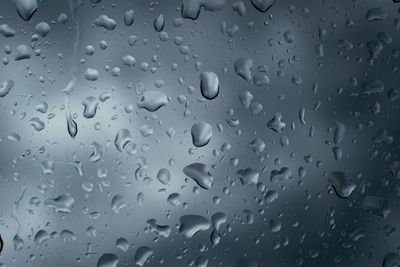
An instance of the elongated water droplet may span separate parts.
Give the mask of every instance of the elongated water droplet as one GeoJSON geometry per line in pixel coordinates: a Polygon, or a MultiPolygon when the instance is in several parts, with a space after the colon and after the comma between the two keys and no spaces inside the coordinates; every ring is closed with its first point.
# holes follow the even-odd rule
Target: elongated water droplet
{"type": "Polygon", "coordinates": [[[113,197],[111,203],[111,209],[112,209],[114,213],[119,213],[121,209],[127,206],[127,204],[124,197],[122,195],[118,194],[113,197]]]}
{"type": "Polygon", "coordinates": [[[134,10],[129,10],[124,13],[124,22],[125,26],[129,26],[133,24],[135,16],[135,14],[134,10]]]}
{"type": "Polygon", "coordinates": [[[234,64],[234,68],[237,75],[241,76],[243,79],[248,80],[248,81],[252,79],[252,75],[253,61],[251,58],[247,57],[241,57],[236,60],[234,64]]]}
{"type": "Polygon", "coordinates": [[[207,99],[211,100],[215,98],[216,98],[219,93],[219,81],[218,76],[214,72],[208,71],[206,72],[202,72],[200,75],[200,82],[201,94],[207,99]]]}
{"type": "Polygon", "coordinates": [[[7,95],[14,86],[15,84],[13,80],[7,80],[3,82],[0,85],[0,97],[3,97],[7,95]]]}
{"type": "Polygon", "coordinates": [[[77,134],[78,130],[77,123],[73,120],[72,115],[68,112],[66,116],[67,122],[67,128],[69,135],[73,138],[75,138],[77,134]]]}
{"type": "Polygon", "coordinates": [[[202,9],[203,6],[204,10],[211,11],[217,11],[223,9],[225,5],[225,0],[183,0],[182,3],[181,9],[182,15],[182,17],[187,18],[193,19],[193,20],[197,19],[200,13],[201,7],[202,9]]]}
{"type": "Polygon", "coordinates": [[[117,24],[116,24],[115,20],[112,19],[107,16],[108,15],[102,14],[104,15],[100,15],[95,21],[94,24],[98,27],[102,27],[108,30],[114,30],[117,24]]]}
{"type": "Polygon", "coordinates": [[[84,109],[83,116],[86,118],[93,118],[96,114],[98,103],[98,101],[96,97],[90,96],[88,97],[86,97],[82,102],[83,107],[84,105],[84,109]]]}
{"type": "MultiPolygon", "coordinates": [[[[16,251],[21,251],[24,247],[24,242],[22,238],[17,234],[16,234],[13,239],[14,249],[16,251]]],[[[1,252],[1,248],[0,250],[1,252]]]]}
{"type": "Polygon", "coordinates": [[[72,208],[75,201],[73,197],[68,193],[66,193],[61,195],[56,198],[50,198],[45,200],[44,203],[46,205],[49,207],[53,208],[56,212],[69,213],[72,211],[72,208]]]}
{"type": "Polygon", "coordinates": [[[193,144],[197,147],[201,147],[204,146],[208,144],[212,136],[212,129],[211,125],[205,122],[198,122],[192,125],[191,132],[193,144]]]}
{"type": "Polygon", "coordinates": [[[157,32],[161,32],[164,27],[164,16],[165,15],[161,14],[159,16],[155,18],[154,23],[154,28],[157,32]]]}
{"type": "Polygon", "coordinates": [[[185,215],[180,217],[180,225],[179,232],[185,236],[186,238],[190,238],[194,236],[197,232],[202,231],[208,230],[210,227],[210,223],[205,217],[198,215],[185,215]]]}

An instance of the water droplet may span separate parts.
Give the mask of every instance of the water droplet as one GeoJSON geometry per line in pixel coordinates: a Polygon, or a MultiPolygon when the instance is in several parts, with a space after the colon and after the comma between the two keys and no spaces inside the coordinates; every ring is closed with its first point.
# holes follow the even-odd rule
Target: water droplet
{"type": "Polygon", "coordinates": [[[161,32],[163,30],[164,26],[164,16],[165,15],[161,14],[159,16],[155,18],[154,23],[154,28],[157,32],[161,32]]]}
{"type": "Polygon", "coordinates": [[[121,152],[125,149],[126,151],[128,148],[132,148],[133,147],[128,145],[130,144],[134,144],[129,130],[127,129],[120,129],[117,133],[114,142],[115,147],[116,145],[117,150],[121,152]]]}
{"type": "Polygon", "coordinates": [[[35,234],[34,239],[34,241],[37,246],[39,246],[45,243],[50,237],[51,236],[47,233],[48,232],[44,230],[40,230],[35,234]]]}
{"type": "Polygon", "coordinates": [[[147,221],[148,226],[149,224],[150,230],[151,232],[155,232],[158,235],[162,236],[166,238],[170,235],[171,230],[169,226],[167,225],[161,225],[157,224],[157,220],[153,219],[151,219],[147,221]]]}
{"type": "Polygon", "coordinates": [[[210,227],[210,223],[205,217],[198,215],[185,215],[180,217],[180,225],[179,232],[185,236],[186,238],[190,238],[200,231],[204,231],[209,229],[210,227]]]}
{"type": "Polygon", "coordinates": [[[282,226],[281,222],[279,220],[275,219],[270,219],[269,224],[269,228],[272,233],[275,233],[280,231],[282,226]]]}
{"type": "Polygon", "coordinates": [[[13,239],[14,249],[16,251],[21,251],[24,247],[24,242],[22,238],[17,234],[16,234],[13,239]]]}
{"type": "Polygon", "coordinates": [[[226,214],[221,212],[218,212],[213,215],[212,215],[211,219],[213,227],[215,230],[219,231],[221,225],[225,223],[227,220],[226,214]]]}
{"type": "Polygon", "coordinates": [[[48,160],[43,160],[40,164],[41,167],[44,174],[46,175],[50,175],[54,174],[55,166],[54,161],[48,160]]]}
{"type": "Polygon", "coordinates": [[[119,259],[117,255],[110,253],[105,253],[98,259],[97,263],[97,267],[117,267],[118,262],[119,264],[119,259]]]}
{"type": "Polygon", "coordinates": [[[73,119],[70,113],[69,112],[66,114],[67,124],[67,128],[69,135],[73,138],[75,138],[77,134],[78,131],[77,124],[73,119]]]}
{"type": "Polygon", "coordinates": [[[49,33],[50,32],[50,28],[49,24],[48,24],[45,22],[41,22],[37,24],[34,29],[42,38],[46,37],[49,33]]]}
{"type": "Polygon", "coordinates": [[[241,169],[237,171],[237,175],[239,178],[243,186],[244,185],[248,185],[257,184],[259,176],[259,174],[256,170],[251,167],[249,167],[245,169],[241,169]]]}
{"type": "Polygon", "coordinates": [[[37,117],[33,117],[29,122],[30,122],[30,125],[32,125],[36,131],[40,131],[44,129],[45,127],[45,126],[44,122],[37,117]]]}
{"type": "Polygon", "coordinates": [[[96,114],[98,103],[98,101],[96,97],[90,96],[88,97],[86,97],[82,102],[83,107],[84,105],[84,109],[83,116],[86,118],[93,118],[96,114]]]}
{"type": "Polygon", "coordinates": [[[234,64],[234,67],[236,74],[240,76],[244,79],[248,81],[252,79],[252,75],[253,61],[251,58],[247,57],[241,57],[236,60],[234,64]]]}
{"type": "Polygon", "coordinates": [[[251,2],[256,9],[261,12],[265,12],[270,8],[271,8],[275,1],[276,0],[251,0],[251,2]]]}
{"type": "Polygon", "coordinates": [[[112,211],[115,213],[119,213],[121,209],[127,206],[127,204],[124,197],[122,195],[118,194],[112,198],[111,205],[112,211]]]}
{"type": "Polygon", "coordinates": [[[282,114],[278,112],[276,112],[272,119],[267,123],[267,127],[274,131],[280,134],[285,127],[286,125],[287,124],[282,121],[282,114]]]}
{"type": "Polygon", "coordinates": [[[382,20],[386,19],[388,17],[388,13],[386,13],[383,9],[378,7],[379,8],[372,8],[368,10],[365,16],[365,17],[367,21],[382,20]]]}
{"type": "Polygon", "coordinates": [[[16,32],[15,31],[12,27],[6,24],[1,24],[0,27],[0,32],[4,37],[8,38],[10,37],[14,37],[16,32]]]}
{"type": "Polygon", "coordinates": [[[169,195],[167,199],[168,203],[172,204],[170,205],[179,206],[182,202],[181,197],[179,193],[173,193],[169,195]]]}
{"type": "Polygon", "coordinates": [[[17,8],[18,13],[21,18],[26,21],[30,20],[37,8],[38,7],[37,0],[13,0],[13,1],[17,8]]]}
{"type": "Polygon", "coordinates": [[[339,144],[343,139],[345,135],[346,129],[344,124],[340,122],[335,122],[336,126],[334,131],[333,133],[334,135],[333,140],[335,144],[339,144]]]}
{"type": "Polygon", "coordinates": [[[213,176],[209,173],[209,169],[207,165],[200,163],[193,163],[191,164],[186,166],[183,170],[184,174],[195,181],[197,184],[203,188],[208,190],[212,188],[213,180],[213,176]]]}
{"type": "Polygon", "coordinates": [[[365,211],[370,211],[375,214],[382,217],[382,218],[386,218],[389,214],[391,211],[388,201],[378,196],[366,196],[363,201],[362,205],[365,211]]]}
{"type": "Polygon", "coordinates": [[[72,231],[68,230],[63,230],[62,232],[61,230],[60,237],[63,241],[64,242],[71,242],[75,241],[77,237],[75,235],[72,231]]]}
{"type": "Polygon", "coordinates": [[[363,83],[362,87],[364,94],[368,95],[376,93],[380,93],[384,91],[384,84],[382,81],[378,80],[371,80],[363,83]]]}
{"type": "Polygon", "coordinates": [[[181,9],[182,15],[182,17],[187,18],[193,19],[193,20],[197,19],[200,13],[201,7],[202,7],[207,11],[217,11],[223,9],[225,5],[225,0],[183,0],[182,3],[181,9]]]}
{"type": "Polygon", "coordinates": [[[87,68],[84,74],[85,78],[90,81],[96,81],[99,77],[100,76],[99,72],[95,69],[91,68],[87,68]]]}
{"type": "Polygon", "coordinates": [[[197,147],[201,147],[207,145],[209,142],[212,136],[212,129],[211,125],[205,122],[198,122],[192,125],[191,132],[192,137],[193,145],[197,147]]]}
{"type": "Polygon", "coordinates": [[[73,197],[68,193],[64,193],[56,198],[50,198],[45,200],[44,203],[46,205],[49,207],[53,208],[55,211],[56,212],[68,213],[72,212],[72,208],[75,201],[73,197]]]}
{"type": "Polygon", "coordinates": [[[200,82],[201,94],[207,99],[211,100],[215,98],[216,98],[219,93],[219,80],[217,75],[213,72],[208,71],[206,72],[202,72],[200,75],[200,82]]]}
{"type": "Polygon", "coordinates": [[[31,50],[27,45],[21,44],[16,47],[16,51],[14,59],[17,61],[21,60],[28,59],[31,57],[31,50]]]}
{"type": "Polygon", "coordinates": [[[290,169],[287,167],[283,167],[279,170],[273,170],[271,171],[270,180],[272,182],[287,180],[290,178],[292,174],[290,169]]]}
{"type": "Polygon", "coordinates": [[[170,177],[171,177],[170,173],[168,169],[163,168],[159,170],[157,174],[157,178],[162,184],[167,185],[170,183],[170,177]]]}
{"type": "Polygon", "coordinates": [[[124,22],[125,26],[129,26],[133,24],[135,18],[135,14],[134,10],[129,10],[124,13],[124,22]]]}
{"type": "Polygon", "coordinates": [[[249,91],[244,91],[239,94],[239,99],[241,103],[244,107],[249,108],[252,100],[253,100],[254,97],[253,96],[249,91]]]}
{"type": "Polygon", "coordinates": [[[116,24],[115,20],[112,19],[107,16],[108,15],[102,14],[104,15],[100,15],[95,21],[94,24],[98,27],[102,27],[108,30],[114,30],[117,24],[116,24]]]}
{"type": "Polygon", "coordinates": [[[157,90],[145,90],[138,105],[139,108],[143,108],[151,112],[157,111],[160,108],[168,104],[168,99],[165,93],[161,91],[157,90]]]}
{"type": "Polygon", "coordinates": [[[135,260],[135,264],[140,266],[144,266],[144,265],[148,260],[154,253],[153,249],[150,249],[152,248],[145,246],[141,246],[143,247],[140,247],[136,250],[134,258],[135,260]]]}
{"type": "Polygon", "coordinates": [[[295,38],[294,33],[291,31],[285,31],[283,35],[286,42],[290,43],[294,42],[295,38]]]}
{"type": "Polygon", "coordinates": [[[121,249],[124,253],[125,252],[129,249],[129,243],[127,239],[122,237],[116,240],[116,244],[117,248],[121,249]]]}

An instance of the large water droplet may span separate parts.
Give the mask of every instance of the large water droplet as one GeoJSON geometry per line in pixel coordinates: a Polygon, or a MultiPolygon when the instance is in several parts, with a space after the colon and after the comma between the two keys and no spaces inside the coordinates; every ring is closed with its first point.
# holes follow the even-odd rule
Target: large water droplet
{"type": "Polygon", "coordinates": [[[159,170],[157,174],[157,178],[162,184],[167,185],[170,183],[170,177],[171,177],[170,173],[168,169],[163,168],[159,170]]]}
{"type": "Polygon", "coordinates": [[[7,95],[13,87],[15,85],[13,80],[7,80],[3,82],[0,85],[0,97],[3,97],[7,95]]]}
{"type": "Polygon", "coordinates": [[[208,144],[212,136],[212,129],[211,125],[205,122],[198,122],[192,125],[191,132],[193,144],[197,147],[201,147],[204,146],[208,144]]]}
{"type": "Polygon", "coordinates": [[[77,134],[78,130],[77,124],[72,117],[72,116],[68,111],[66,115],[67,123],[67,128],[69,135],[73,138],[75,138],[77,134]]]}
{"type": "Polygon", "coordinates": [[[138,105],[139,108],[143,108],[147,110],[152,112],[156,111],[163,106],[167,105],[168,103],[168,99],[165,93],[161,91],[157,90],[145,90],[143,94],[141,99],[138,105]]]}
{"type": "Polygon", "coordinates": [[[183,169],[184,175],[185,173],[188,177],[193,179],[197,184],[203,188],[208,190],[211,189],[213,182],[213,176],[209,173],[209,169],[207,165],[200,163],[193,163],[187,166],[183,169]]]}
{"type": "Polygon", "coordinates": [[[205,217],[198,215],[185,215],[180,217],[180,225],[179,232],[185,236],[186,238],[190,238],[194,236],[197,232],[202,231],[208,230],[210,227],[210,223],[205,217]]]}
{"type": "Polygon", "coordinates": [[[72,208],[75,201],[73,197],[68,193],[66,193],[61,195],[56,198],[50,198],[45,200],[44,203],[46,205],[54,209],[56,212],[69,213],[72,211],[72,208]]]}
{"type": "Polygon", "coordinates": [[[114,213],[119,213],[121,209],[127,206],[127,203],[122,195],[118,194],[112,198],[111,205],[111,207],[114,213]]]}
{"type": "Polygon", "coordinates": [[[245,169],[241,169],[237,171],[237,175],[239,178],[243,186],[244,185],[248,185],[257,184],[258,180],[259,174],[256,170],[251,167],[249,167],[245,169]]]}
{"type": "Polygon", "coordinates": [[[90,97],[86,97],[82,102],[83,107],[84,105],[84,109],[83,116],[86,118],[93,118],[96,114],[98,103],[98,102],[97,98],[93,96],[88,96],[90,97]]]}
{"type": "Polygon", "coordinates": [[[337,195],[342,198],[348,198],[357,186],[356,184],[351,182],[343,172],[333,172],[328,180],[329,182],[333,187],[337,195]]]}
{"type": "Polygon", "coordinates": [[[134,257],[136,265],[143,266],[154,253],[153,249],[150,249],[152,248],[146,246],[142,246],[137,249],[134,257]]]}
{"type": "Polygon", "coordinates": [[[13,1],[17,8],[18,13],[21,18],[26,21],[29,20],[37,9],[38,6],[37,1],[38,0],[13,0],[13,1]]]}
{"type": "Polygon", "coordinates": [[[181,9],[182,15],[182,17],[187,18],[193,19],[193,20],[197,19],[200,13],[201,7],[208,11],[217,11],[223,9],[225,5],[225,0],[183,0],[182,3],[181,9]]]}
{"type": "Polygon", "coordinates": [[[217,75],[213,72],[208,71],[206,72],[202,72],[200,75],[200,82],[201,94],[207,99],[211,100],[217,97],[217,96],[219,92],[219,80],[217,75]]]}
{"type": "Polygon", "coordinates": [[[97,263],[97,267],[117,267],[118,261],[119,263],[119,259],[117,255],[110,253],[105,253],[98,259],[97,263]]]}
{"type": "Polygon", "coordinates": [[[251,0],[251,2],[256,9],[262,12],[265,12],[274,4],[275,0],[251,0]]]}
{"type": "Polygon", "coordinates": [[[253,61],[251,58],[247,57],[241,57],[236,60],[234,64],[234,68],[237,75],[241,76],[243,79],[248,80],[248,81],[252,79],[252,75],[253,61]]]}
{"type": "Polygon", "coordinates": [[[44,22],[41,22],[37,24],[34,29],[40,36],[44,38],[45,37],[50,33],[50,27],[48,23],[44,22]]]}
{"type": "Polygon", "coordinates": [[[133,24],[135,16],[135,14],[134,10],[129,10],[124,13],[124,22],[125,26],[129,26],[133,24]]]}
{"type": "Polygon", "coordinates": [[[116,24],[115,20],[112,19],[107,16],[108,15],[102,14],[104,15],[100,15],[95,21],[94,24],[98,27],[102,27],[108,30],[114,30],[117,24],[116,24]]]}

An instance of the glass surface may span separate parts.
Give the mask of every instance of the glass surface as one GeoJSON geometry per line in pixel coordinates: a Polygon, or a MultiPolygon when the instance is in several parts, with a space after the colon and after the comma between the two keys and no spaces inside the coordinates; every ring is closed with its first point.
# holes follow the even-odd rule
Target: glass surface
{"type": "Polygon", "coordinates": [[[400,50],[400,1],[396,0],[140,0],[2,0],[0,12],[0,201],[1,267],[35,266],[39,267],[204,266],[242,267],[346,266],[400,266],[400,239],[398,231],[400,219],[399,78],[400,50]]]}

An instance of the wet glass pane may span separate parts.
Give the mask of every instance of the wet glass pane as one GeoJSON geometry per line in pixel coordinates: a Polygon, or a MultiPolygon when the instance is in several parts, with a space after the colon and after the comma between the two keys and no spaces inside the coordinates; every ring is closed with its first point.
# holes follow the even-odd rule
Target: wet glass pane
{"type": "Polygon", "coordinates": [[[0,223],[0,266],[13,267],[93,266],[98,267],[149,266],[251,267],[336,266],[400,266],[400,237],[398,232],[400,216],[400,150],[398,140],[400,133],[399,80],[400,50],[400,0],[153,0],[2,0],[0,12],[0,198],[1,202],[0,223]]]}

